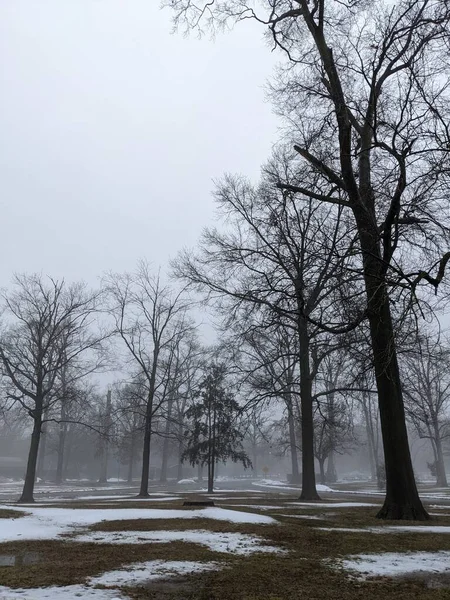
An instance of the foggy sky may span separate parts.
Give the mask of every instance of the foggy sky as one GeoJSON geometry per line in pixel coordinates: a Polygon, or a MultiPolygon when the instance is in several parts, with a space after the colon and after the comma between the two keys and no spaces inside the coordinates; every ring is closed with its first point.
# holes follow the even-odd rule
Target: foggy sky
{"type": "Polygon", "coordinates": [[[0,286],[7,286],[14,272],[39,272],[72,280],[84,279],[94,286],[104,270],[132,270],[139,258],[146,258],[156,267],[166,264],[182,246],[194,246],[202,227],[211,223],[215,209],[211,196],[212,180],[227,172],[236,172],[258,178],[260,165],[268,158],[278,125],[265,98],[263,89],[276,61],[263,40],[261,27],[245,23],[230,34],[219,35],[215,42],[171,33],[170,10],[159,11],[158,0],[0,0],[0,157],[1,255],[0,286]]]}

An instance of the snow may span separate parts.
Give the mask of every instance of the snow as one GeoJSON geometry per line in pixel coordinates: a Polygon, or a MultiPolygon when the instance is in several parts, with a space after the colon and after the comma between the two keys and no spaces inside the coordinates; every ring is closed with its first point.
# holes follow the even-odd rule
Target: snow
{"type": "Polygon", "coordinates": [[[294,491],[299,492],[299,487],[290,487],[285,483],[281,481],[272,480],[264,479],[257,482],[252,482],[252,485],[259,487],[269,487],[273,489],[288,491],[294,491]]]}
{"type": "Polygon", "coordinates": [[[304,515],[284,514],[279,514],[276,516],[281,516],[286,517],[304,519],[316,520],[320,520],[323,518],[322,517],[314,515],[304,515]]]}
{"type": "Polygon", "coordinates": [[[403,525],[399,526],[388,526],[383,528],[383,530],[387,530],[394,533],[398,532],[403,533],[425,533],[446,534],[450,534],[450,526],[429,526],[431,525],[423,526],[414,526],[403,525]]]}
{"type": "Polygon", "coordinates": [[[242,507],[251,509],[264,510],[281,510],[284,508],[281,506],[270,505],[252,504],[238,504],[224,503],[225,506],[236,507],[242,507]]]}
{"type": "Polygon", "coordinates": [[[92,532],[72,538],[77,542],[108,544],[135,544],[158,543],[166,543],[177,541],[199,544],[208,547],[211,551],[244,555],[252,554],[257,552],[272,553],[284,553],[283,549],[272,546],[264,545],[264,539],[257,536],[238,533],[214,532],[206,530],[197,530],[177,531],[165,530],[163,531],[128,531],[106,532],[92,532]]]}
{"type": "MultiPolygon", "coordinates": [[[[261,487],[266,487],[279,488],[285,490],[290,490],[299,491],[299,487],[291,487],[286,483],[282,481],[276,480],[267,479],[263,479],[256,482],[252,482],[252,486],[253,485],[261,487]]],[[[319,492],[334,492],[337,491],[325,485],[321,484],[316,484],[316,490],[319,492]]]]}
{"type": "Polygon", "coordinates": [[[177,481],[177,484],[183,484],[181,485],[188,484],[192,484],[199,483],[192,479],[182,479],[177,481]]]}
{"type": "Polygon", "coordinates": [[[333,508],[342,508],[365,507],[374,507],[379,506],[378,504],[359,502],[328,502],[330,503],[322,502],[289,502],[285,504],[293,505],[301,507],[333,508]]]}
{"type": "Polygon", "coordinates": [[[316,484],[316,490],[319,492],[334,492],[337,491],[323,484],[316,484]]]}
{"type": "Polygon", "coordinates": [[[320,527],[316,529],[324,531],[358,532],[367,532],[379,534],[394,533],[416,533],[421,534],[425,533],[444,534],[450,534],[450,526],[422,526],[395,525],[391,526],[377,527],[355,528],[335,527],[320,527]]]}
{"type": "Polygon", "coordinates": [[[88,582],[92,585],[100,585],[120,587],[123,586],[137,586],[149,581],[164,578],[171,575],[176,575],[189,574],[195,572],[217,569],[218,565],[215,563],[204,563],[188,561],[171,561],[156,560],[128,565],[123,569],[107,572],[100,576],[88,579],[88,582]]]}
{"type": "Polygon", "coordinates": [[[80,598],[90,600],[124,600],[130,598],[115,590],[99,589],[90,588],[83,585],[71,585],[66,587],[54,586],[43,588],[34,588],[30,589],[18,588],[9,588],[4,586],[0,586],[0,596],[1,600],[56,600],[80,600],[80,598]]]}
{"type": "Polygon", "coordinates": [[[89,578],[85,585],[53,586],[45,588],[15,589],[0,585],[0,600],[56,600],[78,600],[82,598],[97,600],[124,600],[129,597],[116,589],[97,589],[90,587],[96,585],[102,585],[115,588],[122,587],[137,586],[152,580],[165,578],[176,575],[191,574],[189,573],[212,570],[220,567],[215,563],[204,563],[185,561],[167,561],[157,560],[127,565],[121,569],[108,572],[96,577],[89,578]]]}
{"type": "MultiPolygon", "coordinates": [[[[30,506],[25,508],[21,507],[15,509],[25,513],[23,517],[11,519],[4,519],[0,533],[0,542],[16,541],[18,540],[53,539],[60,535],[67,535],[79,527],[92,525],[102,521],[150,519],[182,519],[203,518],[236,523],[276,524],[276,520],[268,516],[225,509],[217,507],[211,507],[195,510],[157,509],[146,509],[132,508],[126,509],[104,508],[95,509],[73,508],[43,508],[30,506]]],[[[1,505],[0,508],[10,508],[1,505]]]]}
{"type": "MultiPolygon", "coordinates": [[[[180,498],[177,496],[159,496],[153,497],[153,494],[149,497],[139,498],[135,496],[117,496],[113,495],[97,496],[94,495],[90,496],[81,496],[76,498],[77,501],[88,501],[92,500],[113,501],[117,501],[124,502],[122,501],[145,502],[159,502],[179,500],[180,498]]],[[[52,500],[46,501],[51,502],[52,500]]]]}
{"type": "Polygon", "coordinates": [[[367,576],[390,576],[401,575],[419,572],[441,573],[446,572],[450,572],[450,551],[439,551],[437,552],[419,552],[399,553],[389,552],[378,554],[363,554],[350,557],[342,561],[342,565],[345,569],[358,572],[367,576]]]}

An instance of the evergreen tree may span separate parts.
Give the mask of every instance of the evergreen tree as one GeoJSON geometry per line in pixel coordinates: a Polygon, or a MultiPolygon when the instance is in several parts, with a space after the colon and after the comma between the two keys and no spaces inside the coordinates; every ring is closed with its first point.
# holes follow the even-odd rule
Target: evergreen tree
{"type": "Polygon", "coordinates": [[[213,493],[215,467],[217,462],[230,459],[234,462],[242,462],[245,468],[251,466],[251,461],[243,449],[242,442],[244,436],[238,425],[237,421],[240,411],[239,405],[230,392],[226,388],[224,365],[211,364],[208,368],[206,375],[200,384],[196,400],[186,411],[186,416],[192,423],[192,430],[186,432],[187,446],[183,454],[183,460],[187,460],[192,464],[208,465],[208,492],[213,493]]]}

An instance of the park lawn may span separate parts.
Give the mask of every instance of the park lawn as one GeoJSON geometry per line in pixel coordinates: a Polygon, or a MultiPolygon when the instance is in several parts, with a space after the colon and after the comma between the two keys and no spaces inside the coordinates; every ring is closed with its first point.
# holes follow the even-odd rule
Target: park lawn
{"type": "MultiPolygon", "coordinates": [[[[450,550],[450,534],[420,533],[373,533],[369,531],[342,532],[335,528],[389,527],[400,523],[379,521],[375,517],[377,507],[333,508],[288,506],[289,498],[266,498],[257,504],[279,505],[279,509],[258,511],[250,506],[238,510],[259,512],[277,519],[279,524],[234,523],[209,519],[146,519],[103,521],[86,528],[85,532],[156,531],[180,531],[201,530],[222,533],[241,533],[259,536],[269,545],[278,547],[287,553],[242,555],[213,551],[199,544],[178,541],[165,543],[121,544],[102,544],[73,541],[69,535],[63,539],[10,542],[0,544],[0,554],[18,555],[36,552],[38,563],[0,567],[0,584],[14,588],[23,588],[84,583],[87,577],[99,575],[125,565],[152,560],[214,562],[223,567],[218,570],[160,580],[132,588],[122,588],[125,594],[134,599],[173,600],[332,600],[378,600],[385,595],[401,600],[437,600],[450,598],[450,588],[427,589],[425,580],[376,578],[366,581],[358,580],[339,568],[339,560],[346,556],[366,553],[450,550]],[[318,520],[296,518],[300,515],[319,516],[318,520]],[[321,526],[337,530],[320,530],[321,526]]],[[[435,517],[424,525],[450,525],[450,516],[435,517]]],[[[173,504],[166,503],[164,508],[176,508],[173,504]]],[[[125,507],[119,501],[113,508],[125,507]]],[[[157,508],[153,502],[148,508],[157,508]]],[[[93,508],[91,503],[83,506],[93,508]]]]}

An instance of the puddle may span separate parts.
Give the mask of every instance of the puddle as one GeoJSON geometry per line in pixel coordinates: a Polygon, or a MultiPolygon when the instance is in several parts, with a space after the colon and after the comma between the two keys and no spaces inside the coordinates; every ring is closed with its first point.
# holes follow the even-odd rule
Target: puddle
{"type": "Polygon", "coordinates": [[[27,565],[34,564],[40,561],[40,554],[36,552],[24,552],[26,553],[14,554],[0,554],[0,567],[10,566],[15,567],[19,567],[27,565]]]}

